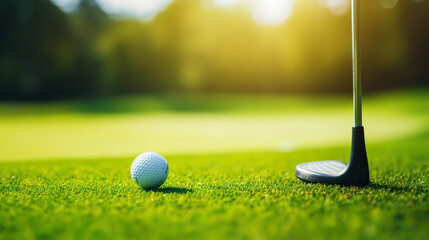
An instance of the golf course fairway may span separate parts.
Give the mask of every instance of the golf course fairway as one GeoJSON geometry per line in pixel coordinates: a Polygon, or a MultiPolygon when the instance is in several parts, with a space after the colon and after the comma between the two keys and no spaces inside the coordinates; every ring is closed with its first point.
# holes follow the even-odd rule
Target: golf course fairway
{"type": "MultiPolygon", "coordinates": [[[[364,125],[368,134],[367,145],[371,182],[367,187],[347,187],[305,183],[295,178],[295,165],[304,162],[333,159],[347,162],[350,152],[348,135],[352,129],[351,121],[347,122],[349,103],[347,98],[322,100],[324,107],[297,99],[285,111],[282,107],[292,99],[262,100],[265,104],[240,104],[247,101],[225,101],[232,104],[217,103],[218,108],[209,109],[199,106],[190,109],[164,108],[167,100],[148,108],[118,112],[108,109],[98,114],[75,110],[80,103],[64,103],[46,106],[21,104],[16,108],[11,103],[0,106],[1,113],[0,210],[0,239],[241,239],[427,239],[429,222],[429,150],[428,100],[425,90],[371,97],[365,104],[364,125]],[[214,120],[248,119],[249,126],[273,119],[286,121],[284,129],[294,129],[288,123],[296,122],[300,127],[289,132],[296,134],[308,133],[298,119],[312,114],[316,117],[311,124],[323,128],[328,123],[328,131],[334,131],[325,118],[318,119],[317,116],[331,116],[334,122],[347,121],[338,127],[344,132],[321,135],[326,129],[308,136],[309,144],[295,136],[283,136],[297,141],[296,148],[278,149],[267,146],[251,148],[259,144],[250,140],[234,145],[234,141],[241,138],[233,136],[225,140],[233,146],[228,148],[221,144],[204,150],[204,143],[196,144],[194,153],[189,145],[186,152],[176,151],[172,140],[168,139],[165,153],[161,144],[144,146],[150,136],[144,135],[139,152],[150,151],[154,148],[166,158],[171,169],[166,183],[157,190],[145,191],[138,187],[130,177],[130,167],[139,145],[127,146],[133,125],[127,126],[131,119],[149,124],[145,117],[156,118],[153,129],[160,129],[164,120],[171,125],[175,117],[184,125],[187,118],[196,117],[191,122],[197,124],[199,119],[214,120]],[[87,135],[78,132],[80,128],[62,129],[61,126],[83,127],[87,131],[99,124],[119,128],[114,130],[98,128],[86,133],[91,141],[83,139],[82,152],[68,157],[68,151],[76,150],[66,145],[78,143],[78,137],[87,135]],[[13,132],[23,133],[24,129],[30,129],[25,137],[32,140],[36,146],[31,147],[31,141],[21,143],[20,149],[13,148],[11,142],[19,140],[13,132]],[[105,137],[116,136],[117,149],[124,147],[128,154],[108,148],[113,140],[105,137]],[[49,140],[49,131],[62,132],[61,137],[49,140]],[[47,150],[56,148],[61,149],[52,154],[47,150]],[[38,138],[50,147],[44,149],[38,138]],[[377,121],[388,120],[385,126],[377,121]],[[47,131],[45,135],[38,127],[47,131]],[[329,144],[323,143],[324,136],[329,144]],[[270,107],[263,107],[271,101],[270,107]],[[396,123],[401,127],[393,129],[396,123]],[[11,109],[21,109],[17,113],[11,109]]],[[[169,128],[157,134],[166,138],[181,133],[169,128]]],[[[195,137],[204,125],[185,128],[195,137]]],[[[269,130],[274,139],[282,140],[269,130]]],[[[269,136],[261,131],[262,138],[269,136]]],[[[210,131],[203,133],[210,137],[210,131]]],[[[211,106],[204,102],[200,105],[211,106]]]]}

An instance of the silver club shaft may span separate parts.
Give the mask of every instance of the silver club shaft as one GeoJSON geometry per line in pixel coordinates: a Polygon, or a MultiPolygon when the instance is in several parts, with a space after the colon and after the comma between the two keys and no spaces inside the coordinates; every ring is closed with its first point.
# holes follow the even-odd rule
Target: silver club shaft
{"type": "Polygon", "coordinates": [[[360,4],[361,0],[351,0],[352,4],[352,25],[353,59],[353,102],[354,122],[355,126],[362,126],[362,94],[361,71],[361,65],[360,42],[360,4]]]}

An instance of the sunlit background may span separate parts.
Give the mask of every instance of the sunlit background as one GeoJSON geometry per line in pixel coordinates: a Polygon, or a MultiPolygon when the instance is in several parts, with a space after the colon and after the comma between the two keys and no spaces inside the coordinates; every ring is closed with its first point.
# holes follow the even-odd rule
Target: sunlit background
{"type": "MultiPolygon", "coordinates": [[[[351,16],[349,0],[54,0],[3,0],[0,4],[0,120],[1,144],[0,159],[114,156],[130,155],[149,150],[177,153],[262,150],[289,151],[307,146],[319,147],[331,144],[348,143],[350,129],[352,125],[351,102],[352,85],[351,16]]],[[[414,133],[427,125],[427,118],[414,118],[403,110],[416,104],[404,105],[398,110],[388,102],[417,95],[416,101],[420,103],[427,91],[414,94],[412,89],[427,89],[429,81],[429,0],[363,0],[361,5],[362,35],[362,65],[364,98],[371,97],[364,109],[364,123],[368,125],[370,141],[414,133]],[[406,95],[399,95],[407,88],[406,95]],[[376,96],[385,96],[382,101],[376,96]]]]}
{"type": "MultiPolygon", "coordinates": [[[[55,99],[161,92],[218,92],[313,93],[351,92],[351,43],[350,0],[342,0],[150,0],[145,1],[131,0],[116,1],[112,0],[21,0],[17,1],[2,1],[1,28],[2,33],[0,83],[1,99],[55,99]]],[[[364,87],[366,91],[376,91],[407,86],[427,85],[429,60],[427,24],[429,20],[428,0],[377,0],[373,1],[362,1],[362,44],[364,87]]]]}

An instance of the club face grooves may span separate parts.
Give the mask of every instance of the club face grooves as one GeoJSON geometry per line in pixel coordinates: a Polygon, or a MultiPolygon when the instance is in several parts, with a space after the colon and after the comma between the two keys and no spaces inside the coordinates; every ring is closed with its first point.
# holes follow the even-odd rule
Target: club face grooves
{"type": "Polygon", "coordinates": [[[307,163],[301,164],[296,167],[296,177],[305,182],[314,183],[336,184],[346,186],[364,186],[369,184],[369,170],[364,137],[364,129],[361,125],[357,127],[353,127],[352,132],[352,144],[350,158],[349,162],[347,166],[342,162],[343,166],[340,166],[341,162],[335,161],[331,161],[307,163]],[[338,170],[336,171],[332,169],[335,165],[333,164],[338,164],[338,170]],[[325,165],[325,168],[321,167],[325,165]]]}

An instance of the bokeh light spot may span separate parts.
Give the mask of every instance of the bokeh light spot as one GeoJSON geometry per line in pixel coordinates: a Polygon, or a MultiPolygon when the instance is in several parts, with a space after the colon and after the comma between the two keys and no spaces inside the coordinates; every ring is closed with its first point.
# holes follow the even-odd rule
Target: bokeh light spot
{"type": "Polygon", "coordinates": [[[99,1],[100,7],[105,11],[109,13],[131,16],[141,19],[146,20],[150,20],[154,18],[157,14],[168,6],[173,0],[147,0],[143,1],[139,0],[120,0],[122,1],[114,0],[103,0],[99,1]]]}
{"type": "Polygon", "coordinates": [[[292,12],[293,8],[293,0],[253,0],[252,3],[252,11],[253,17],[256,22],[261,25],[278,25],[282,23],[287,20],[290,16],[292,12]]]}
{"type": "Polygon", "coordinates": [[[319,0],[320,5],[321,5],[328,8],[334,15],[336,15],[340,16],[345,14],[349,11],[350,7],[350,0],[319,0]]]}
{"type": "Polygon", "coordinates": [[[380,0],[380,3],[383,8],[389,9],[393,8],[397,5],[398,1],[399,0],[380,0]]]}
{"type": "Polygon", "coordinates": [[[225,8],[234,6],[235,5],[242,1],[243,0],[213,0],[213,2],[216,6],[221,7],[225,7],[225,8]]]}
{"type": "Polygon", "coordinates": [[[59,6],[66,12],[72,12],[76,7],[79,3],[79,1],[75,0],[52,0],[53,3],[59,6]]]}

